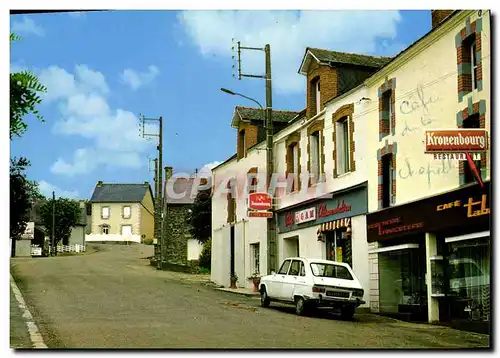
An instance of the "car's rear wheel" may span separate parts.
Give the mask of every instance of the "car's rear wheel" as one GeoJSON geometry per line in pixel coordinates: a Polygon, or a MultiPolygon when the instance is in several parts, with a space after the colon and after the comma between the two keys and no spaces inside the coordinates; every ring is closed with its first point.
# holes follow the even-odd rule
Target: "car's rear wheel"
{"type": "Polygon", "coordinates": [[[264,307],[268,307],[270,304],[270,300],[267,294],[267,292],[265,288],[263,288],[261,289],[260,298],[261,306],[264,307]]]}
{"type": "Polygon", "coordinates": [[[296,314],[301,316],[305,314],[307,309],[305,300],[301,297],[297,297],[295,300],[296,308],[296,314]]]}
{"type": "Polygon", "coordinates": [[[353,306],[346,306],[341,309],[341,317],[348,320],[352,319],[353,316],[355,312],[355,307],[353,306]]]}

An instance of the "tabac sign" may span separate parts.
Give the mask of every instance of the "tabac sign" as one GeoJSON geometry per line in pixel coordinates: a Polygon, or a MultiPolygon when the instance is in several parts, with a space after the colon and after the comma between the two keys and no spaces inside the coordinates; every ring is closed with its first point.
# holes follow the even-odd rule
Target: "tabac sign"
{"type": "Polygon", "coordinates": [[[419,233],[453,229],[464,230],[489,230],[490,226],[491,208],[490,182],[484,182],[484,188],[477,184],[407,204],[393,207],[367,215],[367,242],[382,241],[397,238],[419,233]]]}

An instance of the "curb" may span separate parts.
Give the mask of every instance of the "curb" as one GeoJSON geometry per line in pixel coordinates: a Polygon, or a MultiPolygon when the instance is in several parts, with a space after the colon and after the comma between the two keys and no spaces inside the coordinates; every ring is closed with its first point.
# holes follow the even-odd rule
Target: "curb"
{"type": "Polygon", "coordinates": [[[217,290],[221,292],[225,292],[240,295],[248,297],[259,298],[259,296],[258,292],[253,293],[238,291],[226,290],[228,289],[217,287],[212,287],[216,290],[217,290]]]}

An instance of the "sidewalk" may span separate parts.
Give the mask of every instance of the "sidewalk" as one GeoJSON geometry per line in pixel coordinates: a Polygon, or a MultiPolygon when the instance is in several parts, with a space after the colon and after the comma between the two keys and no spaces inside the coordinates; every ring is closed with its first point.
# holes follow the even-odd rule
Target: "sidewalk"
{"type": "Polygon", "coordinates": [[[10,348],[15,349],[34,349],[30,338],[29,332],[24,319],[20,310],[16,299],[11,288],[10,289],[10,348]]]}
{"type": "Polygon", "coordinates": [[[236,294],[244,295],[248,297],[257,297],[259,296],[259,292],[254,292],[253,289],[243,288],[231,289],[233,288],[216,288],[216,289],[224,292],[228,292],[236,294]]]}

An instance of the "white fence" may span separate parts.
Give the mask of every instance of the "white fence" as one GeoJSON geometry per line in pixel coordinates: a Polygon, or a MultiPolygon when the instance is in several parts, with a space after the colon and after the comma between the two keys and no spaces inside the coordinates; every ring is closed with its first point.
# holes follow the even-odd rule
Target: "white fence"
{"type": "Polygon", "coordinates": [[[140,243],[141,239],[140,235],[129,235],[107,234],[87,234],[85,237],[85,241],[88,242],[135,242],[140,243]]]}
{"type": "MultiPolygon", "coordinates": [[[[86,246],[84,245],[76,244],[74,245],[58,245],[57,248],[57,252],[61,253],[62,252],[75,252],[77,253],[86,251],[86,246]]],[[[34,256],[42,256],[42,248],[38,245],[31,245],[31,255],[34,256]]],[[[51,252],[53,246],[49,246],[49,252],[51,252]]]]}

